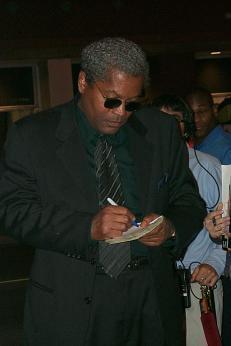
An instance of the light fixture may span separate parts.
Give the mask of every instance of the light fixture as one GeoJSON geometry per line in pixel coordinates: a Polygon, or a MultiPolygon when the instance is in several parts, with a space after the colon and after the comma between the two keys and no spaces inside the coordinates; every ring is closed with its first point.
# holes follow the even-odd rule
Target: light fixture
{"type": "Polygon", "coordinates": [[[221,51],[214,51],[210,52],[210,55],[220,55],[221,53],[221,51]]]}

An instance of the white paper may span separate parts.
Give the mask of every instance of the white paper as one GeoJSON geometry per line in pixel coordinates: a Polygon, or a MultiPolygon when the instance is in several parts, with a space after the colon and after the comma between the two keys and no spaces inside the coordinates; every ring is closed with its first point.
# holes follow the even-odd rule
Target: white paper
{"type": "Polygon", "coordinates": [[[160,224],[163,220],[163,216],[159,216],[159,217],[152,221],[148,226],[143,228],[139,227],[133,226],[130,228],[125,232],[124,232],[122,236],[111,239],[104,240],[108,243],[111,244],[113,244],[120,243],[129,241],[136,240],[140,238],[146,234],[150,232],[160,224]]]}
{"type": "Polygon", "coordinates": [[[231,200],[231,165],[223,165],[221,166],[222,176],[222,183],[221,200],[223,204],[224,215],[223,213],[223,215],[224,217],[230,215],[230,211],[231,205],[230,206],[231,200]]]}

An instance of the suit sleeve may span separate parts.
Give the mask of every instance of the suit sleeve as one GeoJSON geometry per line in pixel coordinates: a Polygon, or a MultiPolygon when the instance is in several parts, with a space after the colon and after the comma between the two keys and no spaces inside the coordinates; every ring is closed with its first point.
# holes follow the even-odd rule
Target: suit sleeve
{"type": "Polygon", "coordinates": [[[168,184],[169,188],[169,198],[168,205],[164,213],[165,216],[170,219],[174,226],[176,231],[176,239],[174,243],[173,252],[177,258],[182,257],[187,247],[195,238],[198,233],[203,227],[203,220],[206,214],[205,204],[200,196],[197,184],[189,168],[188,159],[188,152],[186,146],[179,136],[179,132],[174,123],[172,126],[169,137],[170,152],[169,155],[169,180],[168,184]]]}
{"type": "Polygon", "coordinates": [[[93,215],[86,213],[73,210],[65,204],[48,204],[44,205],[41,201],[40,193],[36,178],[35,170],[32,164],[30,149],[25,141],[19,126],[14,123],[9,131],[5,147],[4,171],[0,181],[0,215],[1,229],[7,234],[15,238],[20,242],[34,247],[61,252],[76,257],[88,257],[96,248],[95,242],[90,241],[90,226],[93,215]]]}

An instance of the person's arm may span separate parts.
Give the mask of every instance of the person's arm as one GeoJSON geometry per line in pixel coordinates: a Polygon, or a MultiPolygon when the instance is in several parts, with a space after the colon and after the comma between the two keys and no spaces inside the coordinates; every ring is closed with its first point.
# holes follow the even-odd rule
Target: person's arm
{"type": "MultiPolygon", "coordinates": [[[[205,252],[202,263],[201,263],[195,267],[192,273],[192,281],[196,281],[200,283],[205,285],[214,286],[217,281],[224,271],[226,259],[226,252],[222,248],[221,244],[217,244],[211,240],[207,233],[205,229],[201,231],[204,235],[204,241],[200,238],[204,247],[202,248],[199,243],[199,248],[195,247],[195,257],[194,255],[195,260],[201,257],[196,257],[196,255],[200,250],[203,255],[203,251],[205,252]]],[[[193,252],[193,247],[191,247],[191,252],[193,252]]]]}
{"type": "Polygon", "coordinates": [[[13,124],[9,132],[7,142],[5,148],[5,160],[4,164],[5,168],[0,181],[0,224],[5,233],[15,238],[19,241],[34,247],[66,253],[70,255],[86,257],[93,249],[95,244],[91,240],[90,232],[92,219],[94,215],[90,213],[82,211],[77,205],[75,210],[68,205],[60,202],[54,203],[42,202],[40,188],[37,181],[37,169],[33,166],[32,159],[33,153],[30,144],[26,139],[20,125],[13,124]]]}
{"type": "Polygon", "coordinates": [[[197,183],[194,178],[189,168],[188,157],[188,152],[186,147],[180,138],[178,130],[174,123],[174,127],[171,131],[171,144],[170,142],[171,153],[169,156],[169,166],[171,167],[169,183],[169,196],[168,207],[164,214],[165,217],[170,220],[174,227],[175,231],[175,238],[173,251],[177,257],[182,256],[188,245],[192,242],[203,227],[203,220],[206,214],[205,204],[202,198],[200,197],[197,183]]]}
{"type": "MultiPolygon", "coordinates": [[[[221,244],[215,243],[209,236],[206,229],[204,227],[200,233],[200,237],[195,239],[190,248],[188,256],[191,256],[191,260],[195,261],[199,258],[203,258],[202,263],[195,267],[192,273],[192,280],[205,285],[214,286],[221,275],[223,274],[226,260],[226,253],[222,248],[221,244]]],[[[200,194],[206,203],[207,209],[214,208],[217,204],[220,197],[221,185],[221,163],[215,158],[211,156],[203,154],[199,152],[194,152],[194,158],[196,157],[199,164],[195,165],[192,162],[193,172],[198,182],[200,194]]]]}
{"type": "MultiPolygon", "coordinates": [[[[163,215],[170,227],[159,228],[162,234],[163,246],[167,248],[178,258],[182,256],[189,243],[193,241],[197,234],[203,228],[203,220],[206,214],[205,203],[200,197],[196,182],[189,168],[187,147],[181,138],[179,132],[177,125],[174,119],[166,116],[162,119],[161,114],[157,114],[161,122],[161,127],[153,126],[153,115],[150,119],[145,125],[151,131],[148,131],[147,139],[150,141],[154,148],[160,148],[158,152],[160,164],[164,170],[164,182],[155,192],[155,200],[152,206],[150,197],[150,204],[147,210],[157,215],[163,215]],[[175,233],[175,237],[171,236],[175,233]]],[[[159,184],[154,181],[153,185],[159,184]]],[[[152,241],[150,236],[148,240],[152,241]]],[[[144,239],[140,239],[142,242],[144,239]]],[[[153,248],[150,246],[150,250],[153,248]]]]}

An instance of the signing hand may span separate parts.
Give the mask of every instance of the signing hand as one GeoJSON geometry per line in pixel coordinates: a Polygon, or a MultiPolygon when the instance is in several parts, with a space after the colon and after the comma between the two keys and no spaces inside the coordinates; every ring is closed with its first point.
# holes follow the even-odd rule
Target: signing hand
{"type": "MultiPolygon", "coordinates": [[[[164,217],[163,222],[152,231],[140,238],[139,241],[145,245],[150,246],[156,246],[160,245],[170,238],[175,234],[175,230],[173,225],[172,224],[168,219],[164,217]]],[[[150,222],[159,217],[159,215],[152,213],[145,217],[142,222],[140,226],[140,227],[144,227],[148,226],[150,222]]]]}
{"type": "Polygon", "coordinates": [[[134,221],[135,217],[127,208],[120,206],[112,206],[110,205],[105,207],[98,212],[93,219],[91,229],[91,233],[92,239],[97,240],[103,240],[117,237],[121,236],[124,231],[128,231],[126,230],[130,227],[133,219],[134,221]]]}
{"type": "Polygon", "coordinates": [[[216,283],[219,278],[219,277],[216,271],[211,265],[204,263],[205,264],[201,264],[195,268],[192,274],[191,279],[192,282],[198,282],[199,284],[208,286],[213,287],[216,283]]]}

